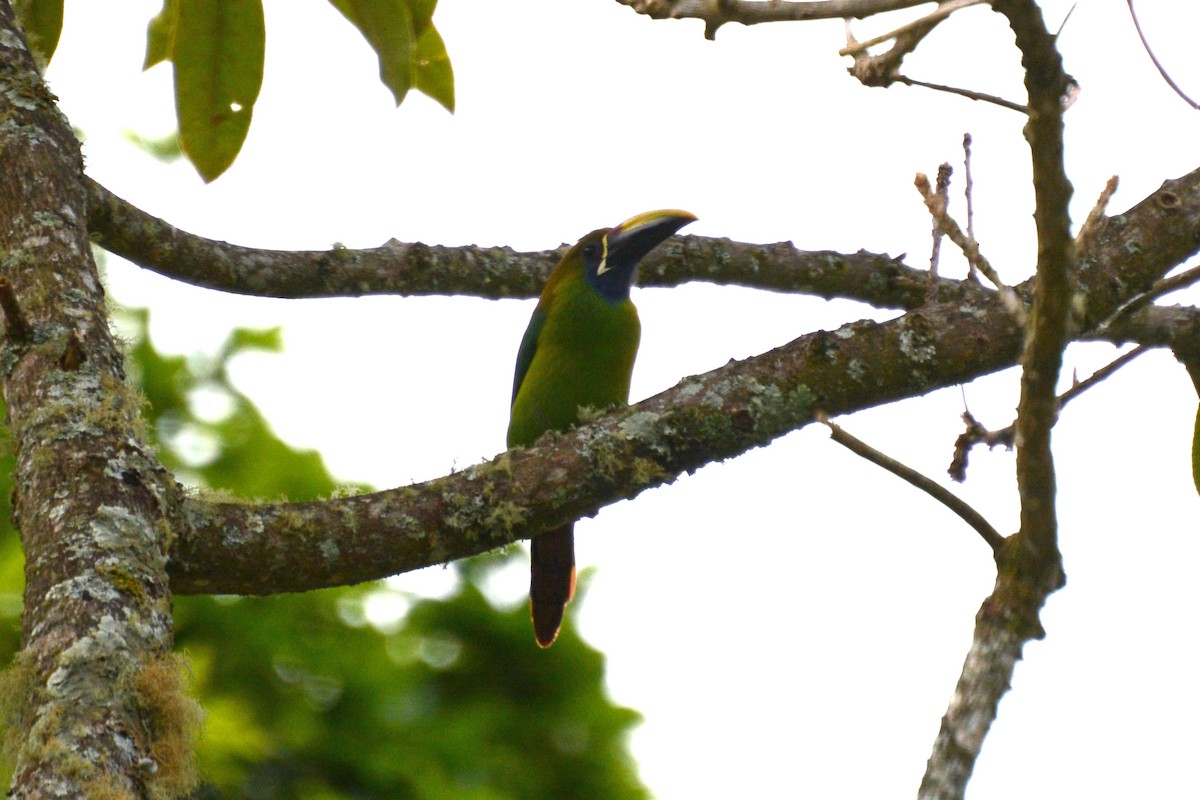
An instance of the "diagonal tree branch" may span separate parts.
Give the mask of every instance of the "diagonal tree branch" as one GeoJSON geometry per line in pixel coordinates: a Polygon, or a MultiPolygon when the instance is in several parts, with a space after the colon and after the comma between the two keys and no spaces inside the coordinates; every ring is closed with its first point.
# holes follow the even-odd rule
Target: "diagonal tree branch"
{"type": "MultiPolygon", "coordinates": [[[[991,290],[966,282],[960,296],[935,302],[886,323],[856,322],[833,332],[815,332],[769,352],[687,380],[668,391],[575,430],[434,481],[378,493],[316,503],[249,505],[188,501],[172,529],[177,532],[168,567],[174,592],[256,593],[299,590],[364,581],[486,551],[595,511],[714,461],[731,458],[809,423],[816,408],[839,415],[962,382],[1018,363],[1024,336],[991,290]]],[[[1090,269],[1080,277],[1081,291],[1097,306],[1087,316],[1100,319],[1124,300],[1121,292],[1111,293],[1113,273],[1122,272],[1124,291],[1138,292],[1200,249],[1200,174],[1200,169],[1164,187],[1120,216],[1100,221],[1087,254],[1090,269]],[[1128,250],[1127,243],[1156,240],[1158,247],[1128,250]],[[1170,212],[1163,211],[1162,195],[1170,195],[1170,212]]],[[[1134,314],[1126,324],[1169,330],[1174,320],[1153,321],[1153,307],[1134,314]]],[[[1179,324],[1194,322],[1194,314],[1178,316],[1179,324]]]]}
{"type": "Polygon", "coordinates": [[[931,305],[884,323],[864,321],[804,336],[783,347],[686,380],[667,391],[565,434],[546,437],[530,449],[505,453],[488,462],[427,483],[361,496],[306,504],[248,505],[192,503],[171,555],[172,588],[177,592],[256,593],[300,590],[371,579],[482,552],[582,516],[711,463],[739,455],[811,422],[816,408],[838,415],[950,385],[1017,363],[1022,333],[986,290],[976,286],[975,302],[931,305]]]}

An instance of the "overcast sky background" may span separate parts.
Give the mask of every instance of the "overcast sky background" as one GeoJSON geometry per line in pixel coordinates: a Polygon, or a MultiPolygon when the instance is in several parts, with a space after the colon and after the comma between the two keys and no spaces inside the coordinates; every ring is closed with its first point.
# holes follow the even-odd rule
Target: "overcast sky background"
{"type": "MultiPolygon", "coordinates": [[[[247,144],[232,170],[206,187],[187,164],[161,165],[125,141],[126,131],[157,137],[174,128],[169,65],[140,72],[152,0],[104,4],[72,1],[49,80],[72,124],[84,131],[89,173],[122,197],[188,231],[245,245],[287,249],[376,246],[387,240],[548,248],[650,208],[684,207],[700,217],[686,232],[754,242],[793,240],[800,248],[907,253],[910,266],[928,264],[930,224],[912,177],[960,159],[963,132],[974,136],[975,227],[984,251],[1010,284],[1028,277],[1035,259],[1029,162],[1018,113],[917,88],[865,89],[845,75],[843,22],[726,27],[709,43],[698,21],[652,22],[609,0],[444,1],[434,17],[454,63],[459,110],[452,116],[416,93],[395,110],[369,48],[327,2],[267,0],[267,75],[247,144]]],[[[914,794],[994,573],[987,547],[947,510],[836,446],[818,426],[605,510],[577,527],[580,566],[598,568],[584,602],[573,607],[585,637],[608,654],[612,696],[647,715],[633,742],[644,779],[659,797],[905,797],[914,794]]],[[[1029,646],[981,759],[968,797],[1171,796],[1196,792],[1200,699],[1196,655],[1198,499],[1188,471],[1196,396],[1184,371],[1166,354],[1152,354],[1069,406],[1055,432],[1062,536],[1069,584],[1045,608],[1046,640],[1029,646]]],[[[119,302],[150,306],[156,345],[185,354],[214,349],[232,325],[285,325],[286,354],[241,357],[233,375],[290,443],[319,448],[336,476],[385,488],[438,476],[502,451],[514,356],[533,301],[372,298],[294,302],[247,299],[184,286],[109,258],[110,288],[119,302]]],[[[1138,42],[1123,1],[1080,0],[1060,36],[1061,52],[1083,90],[1067,118],[1067,162],[1081,221],[1110,174],[1121,178],[1114,214],[1197,165],[1200,117],[1164,85],[1138,42]]],[[[817,329],[889,314],[855,304],[700,285],[636,292],[644,338],[631,392],[635,400],[817,329]]],[[[904,64],[907,75],[1023,100],[1018,54],[1002,18],[981,6],[955,14],[904,64]]],[[[933,477],[945,476],[965,394],[953,389],[840,420],[850,431],[933,477]]],[[[1137,7],[1158,54],[1182,86],[1200,97],[1195,4],[1142,0],[1137,7]]],[[[1012,453],[976,453],[962,495],[1004,532],[1017,526],[1012,453]]],[[[1008,371],[965,387],[970,410],[993,429],[1012,421],[1019,376],[1008,371]]],[[[1069,348],[1064,376],[1088,374],[1118,353],[1104,344],[1069,348]]],[[[439,568],[394,580],[405,591],[442,592],[451,573],[439,568]]],[[[500,602],[523,603],[528,577],[522,566],[494,582],[500,602]]],[[[909,16],[854,24],[859,40],[891,28],[909,16]]],[[[1052,29],[1066,17],[1070,2],[1043,3],[1052,29]]],[[[965,270],[946,243],[942,274],[965,270]]],[[[961,216],[961,166],[951,193],[961,216]]]]}

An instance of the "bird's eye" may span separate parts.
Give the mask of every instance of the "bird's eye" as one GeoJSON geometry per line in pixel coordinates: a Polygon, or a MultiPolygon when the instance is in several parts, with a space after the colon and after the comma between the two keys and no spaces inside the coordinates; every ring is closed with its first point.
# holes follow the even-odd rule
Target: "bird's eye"
{"type": "Polygon", "coordinates": [[[589,243],[584,246],[583,251],[584,256],[588,258],[589,260],[593,258],[598,254],[599,250],[598,246],[594,243],[589,243]]]}

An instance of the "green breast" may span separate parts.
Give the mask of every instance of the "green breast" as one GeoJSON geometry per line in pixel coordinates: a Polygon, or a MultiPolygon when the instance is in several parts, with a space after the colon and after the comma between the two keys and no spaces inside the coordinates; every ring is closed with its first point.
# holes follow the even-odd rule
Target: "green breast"
{"type": "Polygon", "coordinates": [[[513,400],[507,445],[529,445],[548,430],[565,430],[578,423],[580,407],[599,409],[628,402],[630,380],[640,336],[640,325],[635,307],[628,298],[614,303],[607,300],[581,280],[560,288],[547,308],[537,336],[534,353],[513,400]]]}

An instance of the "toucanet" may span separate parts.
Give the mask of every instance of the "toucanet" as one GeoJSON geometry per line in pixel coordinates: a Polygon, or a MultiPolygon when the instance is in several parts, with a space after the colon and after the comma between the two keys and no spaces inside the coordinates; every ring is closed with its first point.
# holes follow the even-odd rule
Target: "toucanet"
{"type": "MultiPolygon", "coordinates": [[[[653,249],[696,218],[686,211],[662,210],[640,214],[612,228],[593,230],[567,251],[549,277],[530,320],[517,355],[507,446],[529,446],[547,431],[564,431],[578,423],[581,408],[596,410],[628,403],[631,376],[640,337],[640,321],[629,295],[640,261],[653,249]]],[[[533,537],[530,593],[532,618],[537,644],[546,648],[554,642],[575,589],[573,522],[533,537]]]]}

